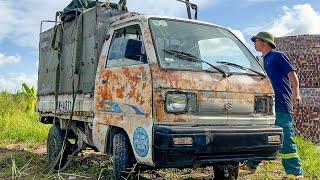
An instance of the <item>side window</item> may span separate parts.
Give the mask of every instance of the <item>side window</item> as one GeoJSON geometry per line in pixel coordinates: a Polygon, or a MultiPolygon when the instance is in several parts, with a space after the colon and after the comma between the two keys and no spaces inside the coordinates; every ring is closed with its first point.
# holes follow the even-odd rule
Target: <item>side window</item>
{"type": "Polygon", "coordinates": [[[129,66],[134,65],[143,64],[147,63],[147,59],[144,45],[143,45],[141,29],[140,29],[139,25],[133,25],[127,27],[116,30],[115,30],[111,43],[107,59],[107,67],[112,67],[129,66]]]}

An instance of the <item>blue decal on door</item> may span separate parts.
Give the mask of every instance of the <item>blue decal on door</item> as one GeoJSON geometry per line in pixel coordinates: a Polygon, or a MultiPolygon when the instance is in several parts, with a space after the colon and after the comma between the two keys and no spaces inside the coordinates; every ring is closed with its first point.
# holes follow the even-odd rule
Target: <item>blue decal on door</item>
{"type": "Polygon", "coordinates": [[[120,104],[113,102],[105,102],[106,107],[105,108],[105,109],[99,111],[104,112],[115,112],[115,113],[130,112],[135,113],[137,115],[145,115],[139,108],[129,104],[120,105],[120,104]],[[128,108],[132,109],[129,111],[125,111],[122,109],[127,108],[124,110],[129,110],[128,108]]]}
{"type": "Polygon", "coordinates": [[[126,104],[126,105],[130,107],[134,110],[136,115],[145,115],[140,109],[132,105],[126,104]]]}
{"type": "Polygon", "coordinates": [[[106,102],[105,105],[106,105],[106,109],[102,111],[107,112],[112,112],[121,113],[122,111],[120,106],[119,105],[119,104],[112,102],[106,102]]]}

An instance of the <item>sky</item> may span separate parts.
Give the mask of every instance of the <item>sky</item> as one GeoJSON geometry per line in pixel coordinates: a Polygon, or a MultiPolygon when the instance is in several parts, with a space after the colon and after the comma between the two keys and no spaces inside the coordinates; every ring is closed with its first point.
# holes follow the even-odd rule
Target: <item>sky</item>
{"type": "MultiPolygon", "coordinates": [[[[320,0],[311,0],[307,1],[303,0],[189,0],[198,5],[198,20],[204,21],[220,25],[230,29],[238,38],[244,42],[254,54],[258,54],[254,50],[250,37],[261,31],[268,31],[272,33],[277,37],[307,34],[320,34],[320,0]]],[[[55,12],[61,10],[70,3],[71,0],[20,0],[16,1],[8,0],[0,0],[0,91],[5,90],[12,92],[20,91],[23,82],[36,88],[37,80],[38,59],[39,55],[38,48],[40,25],[41,20],[54,20],[55,12]]],[[[127,0],[127,4],[128,10],[145,14],[171,16],[183,18],[187,17],[186,9],[184,4],[175,0],[127,0]]],[[[111,2],[117,2],[118,0],[111,0],[111,2]]],[[[53,26],[51,23],[46,26],[53,26]]]]}

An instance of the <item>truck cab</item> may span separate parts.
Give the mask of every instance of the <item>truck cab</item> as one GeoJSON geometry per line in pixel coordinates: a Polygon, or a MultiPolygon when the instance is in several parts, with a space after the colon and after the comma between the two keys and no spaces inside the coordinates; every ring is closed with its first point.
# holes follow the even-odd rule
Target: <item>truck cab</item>
{"type": "Polygon", "coordinates": [[[246,160],[261,160],[274,159],[281,144],[281,128],[273,126],[274,122],[273,92],[269,81],[259,63],[243,44],[227,29],[214,25],[197,21],[171,18],[144,16],[135,17],[114,23],[108,31],[107,36],[111,37],[105,42],[100,58],[96,80],[95,101],[95,114],[93,136],[95,142],[100,151],[105,150],[107,135],[98,133],[104,128],[120,127],[127,136],[135,158],[137,162],[159,167],[191,167],[195,164],[207,165],[219,162],[228,162],[246,160]]]}
{"type": "MultiPolygon", "coordinates": [[[[126,169],[136,167],[144,169],[157,168],[179,168],[205,166],[214,166],[215,177],[226,178],[237,178],[238,174],[239,163],[248,160],[274,160],[282,143],[282,129],[274,125],[275,116],[274,111],[274,97],[271,85],[263,69],[256,59],[242,42],[229,29],[213,24],[194,20],[126,13],[116,18],[105,31],[102,47],[97,63],[94,87],[91,94],[78,94],[78,100],[70,95],[60,94],[59,96],[65,104],[55,100],[53,95],[39,95],[38,109],[43,123],[51,123],[68,137],[77,139],[74,149],[79,151],[89,146],[103,153],[108,153],[114,156],[114,162],[115,179],[121,179],[126,169]],[[68,113],[73,115],[73,119],[68,118],[68,113]],[[59,107],[54,109],[54,104],[59,107]]],[[[49,132],[48,143],[57,147],[57,141],[53,142],[55,130],[49,132]]],[[[52,162],[57,159],[57,155],[48,155],[52,162]]],[[[49,153],[55,148],[48,146],[49,153]]]]}

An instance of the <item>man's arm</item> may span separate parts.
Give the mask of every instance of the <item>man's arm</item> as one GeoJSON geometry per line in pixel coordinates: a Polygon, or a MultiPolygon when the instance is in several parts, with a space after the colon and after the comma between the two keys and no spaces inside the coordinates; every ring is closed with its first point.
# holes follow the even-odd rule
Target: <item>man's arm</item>
{"type": "Polygon", "coordinates": [[[299,88],[299,81],[297,75],[295,71],[292,71],[288,73],[289,78],[291,86],[292,86],[293,93],[292,94],[292,101],[294,105],[295,105],[301,102],[301,100],[299,88]]]}

